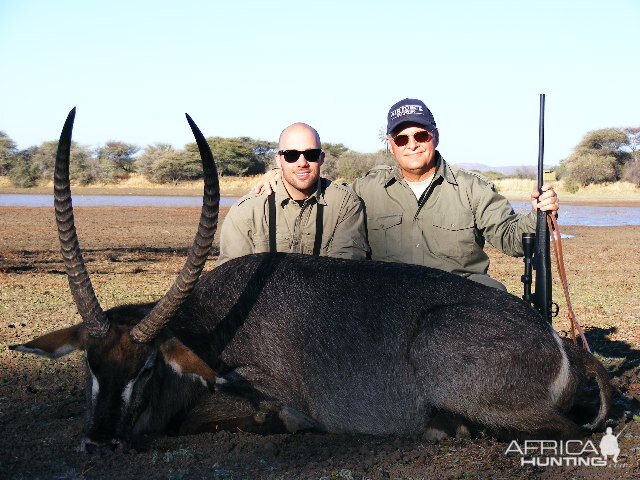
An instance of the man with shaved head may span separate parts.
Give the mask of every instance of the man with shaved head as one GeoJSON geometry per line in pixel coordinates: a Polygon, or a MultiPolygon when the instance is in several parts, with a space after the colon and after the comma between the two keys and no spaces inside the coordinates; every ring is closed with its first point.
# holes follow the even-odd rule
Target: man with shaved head
{"type": "Polygon", "coordinates": [[[320,170],[325,155],[321,148],[320,138],[316,130],[304,123],[294,123],[283,130],[279,139],[279,150],[274,158],[282,173],[282,179],[272,195],[251,193],[243,197],[230,210],[223,223],[221,231],[219,265],[233,258],[253,253],[272,252],[300,253],[351,259],[365,259],[369,248],[367,243],[362,202],[350,188],[320,177],[320,170]]]}

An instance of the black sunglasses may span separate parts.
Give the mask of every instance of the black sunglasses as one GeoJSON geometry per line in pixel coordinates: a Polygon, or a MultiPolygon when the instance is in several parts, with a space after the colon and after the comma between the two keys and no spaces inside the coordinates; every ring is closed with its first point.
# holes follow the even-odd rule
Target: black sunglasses
{"type": "Polygon", "coordinates": [[[301,154],[305,156],[303,157],[309,162],[315,162],[319,161],[322,151],[321,149],[310,149],[305,151],[293,150],[281,150],[277,153],[283,156],[287,163],[295,163],[299,158],[301,154]]]}
{"type": "MultiPolygon", "coordinates": [[[[421,131],[411,135],[417,143],[427,143],[433,138],[433,134],[427,131],[421,131]]],[[[401,134],[394,137],[393,136],[393,140],[396,145],[400,147],[406,146],[408,144],[410,135],[405,134],[401,134]]]]}

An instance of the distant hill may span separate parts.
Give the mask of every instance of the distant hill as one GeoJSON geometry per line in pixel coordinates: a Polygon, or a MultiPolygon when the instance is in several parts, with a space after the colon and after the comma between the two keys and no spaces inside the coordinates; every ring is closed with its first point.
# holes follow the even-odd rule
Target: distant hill
{"type": "Polygon", "coordinates": [[[456,166],[469,170],[477,170],[481,172],[485,172],[490,171],[497,172],[501,173],[505,175],[512,175],[519,171],[526,171],[536,175],[537,169],[533,166],[518,165],[520,166],[488,166],[483,164],[473,163],[455,163],[456,166]]]}

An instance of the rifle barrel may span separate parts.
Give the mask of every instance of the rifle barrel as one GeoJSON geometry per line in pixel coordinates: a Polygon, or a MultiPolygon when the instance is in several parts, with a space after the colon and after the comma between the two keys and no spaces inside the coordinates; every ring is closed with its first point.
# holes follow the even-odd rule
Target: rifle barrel
{"type": "Polygon", "coordinates": [[[544,126],[545,104],[545,94],[540,94],[540,106],[539,129],[539,141],[538,164],[538,173],[537,175],[538,183],[537,187],[540,192],[543,183],[544,169],[543,161],[544,153],[544,126]]]}

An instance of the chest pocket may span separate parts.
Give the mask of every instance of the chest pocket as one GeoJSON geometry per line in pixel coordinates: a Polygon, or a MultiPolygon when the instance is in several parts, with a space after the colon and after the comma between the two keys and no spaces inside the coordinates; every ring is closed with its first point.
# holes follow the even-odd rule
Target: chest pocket
{"type": "Polygon", "coordinates": [[[401,247],[402,239],[402,214],[396,213],[372,218],[368,220],[368,238],[372,253],[372,260],[393,261],[401,247]]]}
{"type": "MultiPolygon", "coordinates": [[[[253,253],[262,253],[269,252],[270,248],[268,236],[265,233],[260,235],[255,235],[252,237],[253,245],[253,253]]],[[[291,248],[292,238],[289,234],[282,232],[278,232],[276,235],[276,247],[278,252],[290,252],[291,248]]]]}
{"type": "Polygon", "coordinates": [[[427,238],[425,239],[431,251],[437,255],[457,259],[462,259],[471,256],[477,246],[475,235],[475,224],[473,216],[471,212],[466,211],[453,214],[441,213],[435,213],[429,216],[431,226],[426,234],[427,238]]]}

